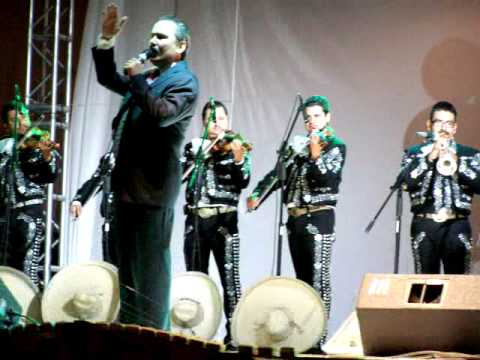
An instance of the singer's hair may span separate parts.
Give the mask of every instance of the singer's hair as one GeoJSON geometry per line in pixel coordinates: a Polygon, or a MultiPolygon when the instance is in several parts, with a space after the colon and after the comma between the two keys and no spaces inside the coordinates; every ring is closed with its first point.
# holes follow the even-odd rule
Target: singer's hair
{"type": "Polygon", "coordinates": [[[327,97],[323,96],[315,95],[306,99],[303,105],[303,112],[305,112],[306,108],[317,105],[322,107],[323,110],[325,114],[329,114],[331,107],[330,102],[327,97]]]}
{"type": "Polygon", "coordinates": [[[185,41],[186,43],[186,48],[184,52],[182,53],[181,58],[182,60],[185,59],[189,50],[191,41],[191,33],[189,28],[184,21],[174,16],[170,15],[165,15],[167,16],[162,16],[157,20],[159,21],[166,20],[174,22],[176,25],[176,29],[175,34],[177,41],[185,41]]]}
{"type": "MultiPolygon", "coordinates": [[[[202,120],[204,123],[206,119],[205,119],[207,112],[209,109],[211,110],[214,108],[209,100],[204,106],[202,110],[202,120]]],[[[222,102],[215,100],[214,102],[215,108],[220,107],[224,109],[226,115],[228,116],[228,111],[226,107],[222,102]]]]}
{"type": "Polygon", "coordinates": [[[430,120],[433,120],[434,113],[437,111],[446,111],[452,113],[454,116],[456,122],[457,112],[457,111],[454,105],[447,101],[440,101],[433,105],[433,106],[430,113],[430,120]]]}
{"type": "Polygon", "coordinates": [[[3,123],[8,124],[8,112],[9,112],[16,109],[15,105],[16,104],[12,101],[3,105],[1,112],[1,119],[3,123]]]}

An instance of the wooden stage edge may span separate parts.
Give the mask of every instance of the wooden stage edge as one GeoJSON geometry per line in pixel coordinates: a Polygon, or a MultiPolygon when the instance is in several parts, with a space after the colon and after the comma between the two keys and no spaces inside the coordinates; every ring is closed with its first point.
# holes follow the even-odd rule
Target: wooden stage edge
{"type": "Polygon", "coordinates": [[[240,346],[238,351],[227,351],[221,342],[205,341],[198,338],[185,336],[162,331],[152,328],[114,323],[106,324],[77,321],[70,323],[46,324],[20,326],[7,330],[0,330],[0,344],[9,350],[12,355],[26,355],[44,356],[51,359],[106,358],[142,360],[147,359],[193,359],[197,360],[226,359],[337,359],[383,359],[387,358],[404,359],[480,359],[480,355],[429,351],[422,351],[385,357],[348,354],[330,354],[326,355],[300,354],[295,354],[292,348],[284,348],[276,352],[271,348],[257,348],[246,346],[240,346]]]}

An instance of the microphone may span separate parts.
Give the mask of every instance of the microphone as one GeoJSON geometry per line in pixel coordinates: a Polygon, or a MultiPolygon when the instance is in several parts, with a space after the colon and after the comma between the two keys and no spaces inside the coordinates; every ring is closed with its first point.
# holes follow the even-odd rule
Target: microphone
{"type": "MultiPolygon", "coordinates": [[[[134,58],[136,59],[143,64],[149,59],[153,58],[154,57],[160,53],[160,48],[156,45],[151,45],[150,47],[144,50],[134,58]]],[[[124,75],[128,75],[128,71],[125,67],[123,70],[124,75]]]]}
{"type": "Polygon", "coordinates": [[[209,121],[216,123],[216,106],[215,102],[214,97],[210,97],[209,99],[210,107],[210,117],[209,121]]]}
{"type": "Polygon", "coordinates": [[[297,111],[302,113],[303,119],[305,123],[306,119],[303,111],[304,105],[303,98],[301,94],[299,93],[297,93],[296,97],[298,100],[299,104],[298,109],[297,111]]]}
{"type": "Polygon", "coordinates": [[[15,101],[17,102],[21,102],[21,96],[20,89],[18,84],[16,84],[14,85],[15,91],[15,101]]]}
{"type": "Polygon", "coordinates": [[[425,141],[432,141],[434,138],[434,133],[430,131],[418,131],[420,132],[416,132],[416,135],[425,139],[425,141]]]}
{"type": "Polygon", "coordinates": [[[298,92],[296,96],[299,102],[299,106],[301,110],[302,109],[304,104],[302,95],[299,93],[298,92]]]}
{"type": "Polygon", "coordinates": [[[137,55],[136,59],[140,61],[142,64],[146,62],[148,60],[154,57],[160,53],[160,49],[158,45],[151,45],[151,46],[143,51],[139,54],[137,55]]]}

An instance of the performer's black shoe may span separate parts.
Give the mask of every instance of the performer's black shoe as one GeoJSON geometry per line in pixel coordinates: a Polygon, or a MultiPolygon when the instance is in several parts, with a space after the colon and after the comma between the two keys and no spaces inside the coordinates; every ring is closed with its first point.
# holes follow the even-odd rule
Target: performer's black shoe
{"type": "Polygon", "coordinates": [[[223,342],[227,351],[238,351],[238,347],[234,344],[232,339],[230,335],[231,334],[227,334],[224,338],[223,342]]]}
{"type": "Polygon", "coordinates": [[[238,347],[234,344],[232,343],[234,342],[229,342],[224,344],[225,345],[225,349],[228,351],[238,351],[238,347]]]}
{"type": "Polygon", "coordinates": [[[321,346],[318,344],[309,349],[302,353],[305,354],[324,355],[326,355],[326,352],[322,350],[321,346]]]}

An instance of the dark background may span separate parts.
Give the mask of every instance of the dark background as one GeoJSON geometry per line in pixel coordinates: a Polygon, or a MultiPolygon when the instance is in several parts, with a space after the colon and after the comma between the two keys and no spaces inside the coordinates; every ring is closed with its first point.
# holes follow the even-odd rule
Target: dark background
{"type": "MultiPolygon", "coordinates": [[[[2,1],[2,16],[4,23],[0,37],[0,44],[2,44],[3,62],[1,67],[0,96],[0,100],[2,104],[13,99],[14,95],[14,83],[19,85],[24,97],[26,73],[28,29],[29,11],[29,1],[24,0],[22,1],[2,1]]],[[[78,62],[79,52],[87,7],[89,0],[75,0],[75,6],[74,15],[73,80],[75,80],[76,68],[78,62]]],[[[37,1],[37,5],[42,5],[43,1],[37,1]]]]}

